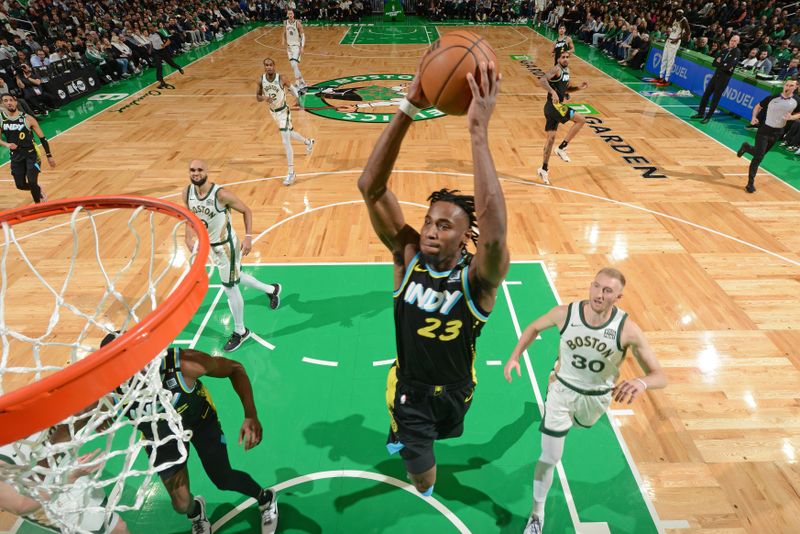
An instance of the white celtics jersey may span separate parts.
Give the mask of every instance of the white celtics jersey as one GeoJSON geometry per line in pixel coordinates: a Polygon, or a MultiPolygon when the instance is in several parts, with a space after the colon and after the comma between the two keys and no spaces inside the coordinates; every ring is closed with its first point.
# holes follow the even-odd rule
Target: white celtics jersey
{"type": "Polygon", "coordinates": [[[276,111],[286,107],[286,96],[279,73],[275,73],[274,79],[271,81],[268,80],[266,74],[262,75],[261,83],[262,87],[262,94],[266,96],[270,96],[275,99],[270,104],[271,110],[276,111]]]}
{"type": "Polygon", "coordinates": [[[619,375],[619,368],[625,353],[620,343],[623,326],[628,314],[614,306],[608,321],[603,325],[596,327],[589,326],[583,316],[583,306],[588,301],[579,301],[569,304],[566,322],[561,332],[559,364],[557,375],[560,380],[579,389],[595,391],[613,388],[619,375]]]}
{"type": "Polygon", "coordinates": [[[670,29],[669,38],[672,39],[680,39],[682,35],[683,31],[682,24],[681,26],[680,21],[674,21],[670,29]]]}
{"type": "Polygon", "coordinates": [[[285,21],[285,30],[287,46],[291,47],[294,46],[301,46],[301,40],[298,28],[297,27],[297,20],[295,19],[292,23],[288,20],[285,21]]]}
{"type": "Polygon", "coordinates": [[[217,201],[217,194],[221,187],[212,183],[212,187],[206,196],[202,198],[198,197],[196,188],[193,184],[189,186],[188,198],[188,207],[206,226],[211,245],[218,245],[225,244],[234,234],[230,221],[230,211],[223,206],[220,206],[217,201]]]}

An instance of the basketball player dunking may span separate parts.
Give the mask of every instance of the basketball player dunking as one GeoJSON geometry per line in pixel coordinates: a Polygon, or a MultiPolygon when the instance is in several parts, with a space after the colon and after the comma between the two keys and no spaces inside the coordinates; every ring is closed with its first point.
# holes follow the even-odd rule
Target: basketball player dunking
{"type": "Polygon", "coordinates": [[[2,98],[3,109],[0,113],[0,120],[2,131],[5,141],[0,140],[0,144],[10,149],[11,171],[17,189],[30,191],[35,204],[47,200],[45,193],[38,184],[38,177],[41,170],[41,161],[39,153],[34,142],[33,132],[39,137],[51,169],[57,165],[51,153],[49,144],[37,120],[33,117],[19,111],[16,97],[6,93],[2,98]]]}
{"type": "Polygon", "coordinates": [[[574,124],[568,132],[565,138],[555,151],[558,156],[566,162],[571,161],[566,151],[568,144],[577,134],[586,121],[583,115],[574,111],[563,102],[569,98],[569,93],[588,87],[588,83],[584,82],[579,86],[569,85],[570,76],[568,65],[570,52],[562,52],[556,64],[539,79],[540,85],[548,91],[547,101],[544,106],[546,141],[543,153],[543,162],[537,173],[545,184],[549,184],[548,165],[558,126],[571,120],[574,124]]]}
{"type": "Polygon", "coordinates": [[[295,77],[295,85],[300,96],[306,93],[306,83],[299,68],[300,63],[305,44],[305,33],[301,22],[295,19],[293,10],[289,9],[287,12],[287,18],[284,22],[284,30],[282,36],[282,41],[287,47],[287,53],[289,61],[295,77]]]}
{"type": "Polygon", "coordinates": [[[286,100],[286,92],[289,87],[275,69],[275,62],[270,58],[265,58],[264,63],[265,71],[258,83],[256,97],[259,102],[268,101],[271,114],[278,126],[286,154],[288,165],[287,175],[283,182],[284,185],[291,185],[295,182],[295,178],[292,139],[302,142],[306,147],[307,156],[312,153],[315,141],[313,138],[305,138],[293,129],[291,113],[286,100]]]}
{"type": "Polygon", "coordinates": [[[598,272],[590,287],[589,299],[556,307],[530,324],[522,334],[504,369],[505,378],[511,383],[513,369],[520,376],[520,356],[542,331],[552,327],[558,328],[561,334],[559,356],[555,369],[551,375],[542,420],[539,428],[542,435],[541,454],[535,467],[533,487],[533,511],[525,527],[524,534],[541,534],[544,522],[546,496],[553,482],[553,471],[562,457],[565,437],[574,424],[583,427],[591,427],[605,413],[612,399],[629,404],[646,390],[665,388],[667,380],[640,327],[615,305],[621,297],[626,281],[621,272],[612,268],[604,268],[598,272]],[[646,375],[617,383],[623,358],[628,348],[632,351],[646,375]]]}
{"type": "MultiPolygon", "coordinates": [[[[252,212],[233,192],[208,181],[208,173],[207,164],[202,160],[191,160],[189,167],[190,183],[182,194],[186,207],[200,218],[206,227],[211,245],[211,257],[218,270],[234,321],[234,331],[224,347],[225,352],[235,351],[252,333],[244,324],[244,302],[239,286],[240,280],[245,285],[263,292],[268,296],[270,309],[277,309],[280,301],[281,284],[264,284],[249,274],[241,272],[241,257],[250,253],[252,246],[252,212]],[[245,227],[245,239],[240,243],[232,227],[230,214],[231,210],[242,213],[245,227]]],[[[192,251],[196,243],[194,232],[187,225],[186,234],[186,245],[192,251]]]]}
{"type": "Polygon", "coordinates": [[[397,358],[388,375],[386,398],[390,415],[390,429],[387,446],[390,453],[400,453],[413,484],[422,495],[431,495],[436,478],[436,462],[432,445],[435,440],[461,436],[465,417],[472,401],[475,385],[476,340],[495,303],[497,290],[509,268],[509,254],[506,244],[507,217],[504,198],[489,148],[487,129],[500,87],[500,77],[493,63],[480,65],[480,87],[470,73],[467,78],[473,95],[467,116],[474,163],[474,196],[461,195],[457,190],[440,189],[428,197],[431,203],[419,232],[407,224],[397,198],[387,185],[403,140],[419,109],[430,106],[416,76],[398,112],[378,140],[358,184],[365,201],[375,232],[394,257],[394,306],[397,358]],[[473,255],[466,250],[471,240],[478,251],[473,255]],[[477,221],[482,229],[478,238],[477,221]]]}

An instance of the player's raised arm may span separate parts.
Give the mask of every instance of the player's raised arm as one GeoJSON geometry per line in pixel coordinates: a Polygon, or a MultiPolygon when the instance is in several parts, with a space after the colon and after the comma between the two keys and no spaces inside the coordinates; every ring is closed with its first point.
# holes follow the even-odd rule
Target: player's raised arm
{"type": "Polygon", "coordinates": [[[614,401],[630,403],[646,389],[660,389],[666,387],[667,379],[644,334],[640,327],[632,321],[628,321],[624,328],[621,341],[623,347],[631,349],[639,364],[645,373],[643,377],[634,378],[617,384],[614,391],[614,401]]]}
{"type": "Polygon", "coordinates": [[[488,144],[488,124],[495,106],[502,78],[491,61],[487,66],[484,62],[480,66],[480,82],[476,81],[470,72],[467,76],[473,97],[468,113],[468,119],[472,148],[474,167],[474,181],[476,216],[480,229],[477,245],[477,251],[473,260],[474,270],[469,272],[470,276],[475,276],[478,283],[478,300],[486,311],[493,307],[496,289],[502,282],[508,271],[510,260],[506,241],[507,219],[505,200],[488,144]]]}
{"type": "Polygon", "coordinates": [[[404,250],[406,245],[419,243],[419,235],[417,231],[406,224],[400,205],[394,193],[390,191],[387,184],[399,152],[401,145],[416,112],[414,108],[418,109],[428,107],[428,103],[421,89],[418,75],[411,84],[406,101],[401,102],[400,109],[378,139],[361,176],[358,181],[358,187],[365,201],[374,230],[383,243],[395,256],[395,265],[405,265],[404,250]]]}
{"type": "Polygon", "coordinates": [[[541,316],[528,325],[522,333],[504,368],[504,375],[507,381],[511,382],[512,378],[511,371],[516,370],[518,376],[521,376],[519,361],[522,354],[537,338],[541,332],[551,327],[562,328],[567,318],[568,306],[556,306],[543,316],[541,316]]]}

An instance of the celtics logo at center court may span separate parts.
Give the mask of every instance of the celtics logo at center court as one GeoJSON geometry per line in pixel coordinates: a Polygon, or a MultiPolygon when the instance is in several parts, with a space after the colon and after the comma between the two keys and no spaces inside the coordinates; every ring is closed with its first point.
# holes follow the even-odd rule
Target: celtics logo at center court
{"type": "MultiPolygon", "coordinates": [[[[345,77],[318,83],[308,88],[308,91],[301,101],[306,111],[319,116],[342,121],[373,123],[388,123],[396,112],[400,103],[406,96],[413,77],[411,74],[370,74],[345,77]]],[[[425,120],[446,116],[443,112],[431,107],[420,111],[414,120],[425,120]]]]}

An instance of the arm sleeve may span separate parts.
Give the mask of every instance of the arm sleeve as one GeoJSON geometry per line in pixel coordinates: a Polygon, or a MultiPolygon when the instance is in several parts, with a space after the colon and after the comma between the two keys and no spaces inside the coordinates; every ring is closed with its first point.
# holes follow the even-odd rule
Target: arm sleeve
{"type": "Polygon", "coordinates": [[[761,100],[763,101],[759,102],[759,104],[761,108],[766,110],[766,109],[769,104],[777,95],[770,95],[761,100]]]}

